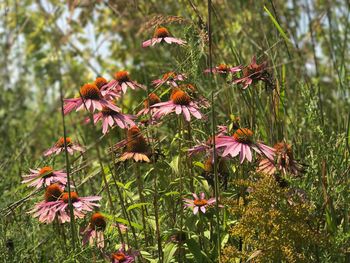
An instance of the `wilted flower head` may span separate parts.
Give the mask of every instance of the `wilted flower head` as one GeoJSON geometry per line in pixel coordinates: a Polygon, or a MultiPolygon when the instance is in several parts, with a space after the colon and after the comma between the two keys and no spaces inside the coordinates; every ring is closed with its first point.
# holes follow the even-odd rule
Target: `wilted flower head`
{"type": "Polygon", "coordinates": [[[253,141],[253,131],[247,128],[240,128],[234,132],[233,136],[217,136],[216,141],[216,148],[220,151],[220,155],[224,157],[228,155],[235,157],[240,153],[240,162],[243,163],[246,158],[250,163],[252,160],[252,155],[251,148],[258,153],[265,155],[269,159],[273,160],[275,154],[274,149],[264,144],[253,141]]]}
{"type": "Polygon", "coordinates": [[[102,107],[107,107],[117,111],[121,110],[109,101],[103,97],[100,90],[96,84],[92,84],[88,83],[89,84],[84,84],[80,89],[80,97],[78,98],[65,99],[64,102],[64,114],[69,114],[72,110],[76,109],[76,111],[78,111],[86,108],[88,111],[93,112],[97,109],[102,111],[102,107]]]}
{"type": "MultiPolygon", "coordinates": [[[[64,137],[61,137],[56,143],[55,145],[44,152],[44,156],[48,156],[52,154],[60,154],[60,153],[65,151],[65,144],[64,137]]],[[[74,151],[84,152],[84,148],[78,144],[74,143],[70,137],[66,137],[66,144],[68,153],[72,155],[74,151]]]]}
{"type": "Polygon", "coordinates": [[[22,183],[28,183],[29,186],[32,186],[38,189],[39,188],[48,186],[54,183],[58,183],[64,186],[67,182],[67,174],[61,170],[55,171],[54,171],[52,167],[47,166],[37,170],[31,169],[30,168],[31,174],[23,176],[23,180],[22,183]]]}
{"type": "Polygon", "coordinates": [[[203,213],[205,213],[207,207],[215,203],[216,202],[215,198],[205,199],[205,195],[202,191],[202,193],[200,193],[200,197],[197,196],[197,194],[193,193],[192,194],[195,200],[183,198],[185,199],[183,199],[185,202],[185,207],[188,207],[192,209],[194,214],[197,214],[199,210],[203,213]]]}
{"type": "Polygon", "coordinates": [[[164,74],[161,79],[157,79],[153,81],[152,82],[153,86],[154,84],[156,88],[164,84],[165,83],[168,85],[175,87],[179,86],[178,85],[177,82],[182,81],[184,81],[186,78],[187,77],[183,74],[176,74],[176,73],[171,71],[164,74]]]}
{"type": "Polygon", "coordinates": [[[164,27],[160,27],[155,30],[155,32],[153,38],[150,39],[145,41],[142,43],[142,47],[154,46],[155,44],[160,43],[165,43],[163,42],[170,44],[174,43],[179,45],[183,45],[186,44],[186,41],[176,38],[172,37],[169,31],[164,27]]]}
{"type": "Polygon", "coordinates": [[[283,175],[289,173],[296,176],[300,176],[304,170],[302,165],[297,162],[294,158],[292,149],[291,145],[284,142],[280,142],[274,145],[276,156],[276,158],[274,159],[263,158],[260,162],[257,171],[271,175],[275,174],[275,173],[279,172],[283,175]]]}
{"type": "Polygon", "coordinates": [[[125,147],[124,151],[120,158],[119,157],[119,161],[124,161],[132,159],[137,162],[150,162],[151,151],[148,143],[142,134],[140,129],[136,126],[132,126],[127,132],[127,139],[123,140],[115,145],[113,149],[117,149],[125,147]]]}
{"type": "Polygon", "coordinates": [[[90,221],[87,227],[80,232],[83,236],[82,244],[85,245],[88,243],[92,245],[96,244],[97,247],[102,248],[104,247],[104,235],[103,233],[105,229],[107,224],[106,219],[101,213],[97,212],[93,214],[92,215],[90,221]]]}
{"type": "Polygon", "coordinates": [[[202,115],[198,110],[199,108],[196,103],[192,101],[189,95],[185,92],[179,89],[174,89],[170,97],[170,101],[158,103],[152,106],[151,108],[157,108],[153,115],[157,120],[163,116],[174,112],[178,115],[182,113],[186,121],[191,121],[191,115],[198,119],[202,119],[202,115]]]}
{"type": "MultiPolygon", "coordinates": [[[[56,215],[60,223],[70,222],[70,213],[68,208],[69,196],[69,192],[63,192],[63,188],[57,184],[52,184],[46,188],[45,193],[45,200],[35,205],[34,209],[29,212],[34,213],[32,217],[38,217],[40,222],[46,223],[50,223],[55,219],[56,215]]],[[[102,198],[98,196],[83,197],[79,197],[76,192],[70,192],[73,209],[75,218],[83,218],[87,212],[92,211],[94,207],[98,207],[99,204],[94,203],[102,198]]]]}
{"type": "Polygon", "coordinates": [[[258,64],[256,62],[256,58],[255,55],[252,59],[251,63],[247,66],[243,68],[242,73],[243,71],[243,77],[235,80],[232,82],[237,84],[242,82],[243,86],[243,89],[245,89],[250,85],[260,81],[267,83],[265,84],[271,88],[274,88],[274,85],[271,73],[269,72],[267,68],[268,64],[267,61],[262,62],[264,63],[258,64]]]}
{"type": "Polygon", "coordinates": [[[130,78],[129,73],[128,71],[122,70],[123,71],[119,71],[114,74],[114,79],[108,82],[108,84],[103,87],[102,90],[102,94],[119,94],[121,90],[124,94],[125,92],[126,94],[127,88],[131,88],[132,90],[141,89],[145,89],[145,87],[130,78]]]}

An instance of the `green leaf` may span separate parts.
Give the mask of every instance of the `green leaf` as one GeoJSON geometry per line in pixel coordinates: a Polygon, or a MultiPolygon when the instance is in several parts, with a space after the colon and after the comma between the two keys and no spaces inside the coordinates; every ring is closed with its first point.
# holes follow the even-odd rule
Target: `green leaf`
{"type": "Polygon", "coordinates": [[[172,192],[168,192],[163,195],[167,196],[177,195],[181,194],[177,191],[170,191],[172,192]]]}
{"type": "Polygon", "coordinates": [[[285,40],[287,43],[291,43],[291,42],[286,34],[281,27],[277,21],[271,13],[267,8],[265,5],[264,8],[265,11],[269,16],[271,20],[281,35],[285,40]]]}
{"type": "Polygon", "coordinates": [[[173,243],[168,243],[165,245],[164,252],[164,257],[163,262],[166,263],[170,263],[174,257],[174,255],[177,249],[177,244],[173,243]]]}
{"type": "Polygon", "coordinates": [[[204,171],[205,168],[203,163],[199,162],[194,162],[194,166],[196,166],[202,168],[204,171]]]}
{"type": "Polygon", "coordinates": [[[193,239],[188,239],[186,242],[188,248],[193,255],[196,262],[200,263],[209,262],[205,259],[207,258],[203,251],[200,248],[199,244],[193,239]]]}
{"type": "Polygon", "coordinates": [[[159,261],[154,259],[153,259],[151,254],[145,251],[140,251],[141,254],[143,258],[152,263],[156,263],[159,261]]]}
{"type": "Polygon", "coordinates": [[[177,156],[179,155],[175,156],[171,162],[169,164],[170,168],[171,167],[175,174],[178,174],[179,172],[179,156],[177,156]]]}
{"type": "Polygon", "coordinates": [[[141,206],[151,205],[151,203],[138,203],[136,204],[130,205],[127,209],[128,213],[130,210],[134,210],[132,209],[143,207],[141,206]]]}
{"type": "Polygon", "coordinates": [[[262,250],[256,250],[258,251],[254,251],[247,260],[246,262],[249,262],[250,261],[261,254],[262,252],[262,250]]]}

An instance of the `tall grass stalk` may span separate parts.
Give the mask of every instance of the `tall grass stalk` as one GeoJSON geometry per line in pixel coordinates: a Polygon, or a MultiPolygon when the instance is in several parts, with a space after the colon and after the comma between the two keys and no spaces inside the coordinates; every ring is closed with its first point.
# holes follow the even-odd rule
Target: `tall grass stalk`
{"type": "Polygon", "coordinates": [[[64,139],[65,157],[66,170],[67,178],[68,200],[68,203],[70,215],[70,224],[72,240],[72,247],[74,251],[76,247],[75,241],[76,237],[75,222],[73,207],[71,197],[71,185],[70,170],[70,166],[68,153],[67,146],[67,139],[66,128],[64,110],[64,104],[63,87],[61,69],[61,65],[59,57],[58,59],[58,63],[59,71],[58,76],[59,88],[61,104],[61,113],[62,119],[63,135],[64,139]]]}
{"type": "Polygon", "coordinates": [[[219,183],[217,167],[216,145],[215,138],[216,127],[215,118],[215,102],[214,98],[215,88],[212,87],[212,81],[213,77],[212,68],[212,27],[211,23],[212,7],[212,1],[208,0],[208,28],[209,46],[208,65],[210,70],[209,73],[209,90],[211,90],[211,115],[212,135],[213,157],[213,164],[215,196],[216,201],[215,203],[216,221],[217,219],[216,226],[217,238],[216,242],[216,246],[218,258],[218,261],[221,262],[221,242],[220,229],[219,196],[219,183]]]}

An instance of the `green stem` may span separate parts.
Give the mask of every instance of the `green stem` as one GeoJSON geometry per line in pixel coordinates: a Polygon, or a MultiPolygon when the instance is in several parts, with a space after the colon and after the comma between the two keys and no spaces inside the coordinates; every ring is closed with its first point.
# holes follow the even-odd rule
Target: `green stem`
{"type": "MultiPolygon", "coordinates": [[[[213,154],[214,160],[213,167],[214,171],[215,197],[216,201],[215,206],[216,218],[217,222],[216,226],[217,238],[217,242],[216,246],[218,258],[218,262],[221,262],[221,244],[220,229],[219,206],[219,182],[217,170],[217,159],[216,152],[215,131],[216,127],[215,122],[215,113],[214,94],[215,88],[212,87],[212,70],[210,70],[209,75],[209,87],[211,91],[211,105],[212,109],[211,113],[212,131],[212,136],[213,154]]],[[[212,1],[208,0],[208,26],[209,48],[209,69],[212,69],[212,30],[211,19],[212,5],[212,1]]]]}
{"type": "MultiPolygon", "coordinates": [[[[112,171],[113,171],[111,167],[109,167],[112,175],[112,179],[114,180],[114,184],[116,187],[116,188],[120,202],[122,209],[123,215],[127,220],[132,232],[135,244],[135,247],[138,248],[138,244],[136,235],[134,227],[132,226],[130,217],[128,213],[127,212],[126,206],[125,206],[123,197],[114,174],[112,171]]],[[[114,155],[112,152],[112,157],[113,165],[115,164],[115,160],[114,155]]],[[[117,169],[116,172],[117,174],[117,169]]]]}
{"type": "MultiPolygon", "coordinates": [[[[138,164],[136,164],[137,168],[137,173],[136,171],[138,189],[139,194],[139,198],[141,203],[145,203],[145,200],[142,192],[143,190],[141,174],[140,169],[138,164]]],[[[141,210],[143,229],[144,229],[145,241],[146,246],[148,246],[148,239],[147,230],[147,226],[145,218],[145,210],[143,206],[141,206],[141,210]]]]}
{"type": "MultiPolygon", "coordinates": [[[[61,111],[64,140],[65,155],[66,169],[67,178],[68,198],[68,204],[70,215],[70,225],[72,236],[72,247],[74,251],[76,247],[75,244],[76,233],[75,228],[75,223],[74,212],[71,197],[71,185],[70,170],[70,166],[68,153],[67,148],[67,138],[65,120],[64,110],[63,89],[62,78],[61,73],[60,71],[58,75],[59,77],[59,87],[60,93],[61,107],[61,111]]],[[[58,59],[59,68],[61,68],[60,64],[60,60],[58,59]]]]}

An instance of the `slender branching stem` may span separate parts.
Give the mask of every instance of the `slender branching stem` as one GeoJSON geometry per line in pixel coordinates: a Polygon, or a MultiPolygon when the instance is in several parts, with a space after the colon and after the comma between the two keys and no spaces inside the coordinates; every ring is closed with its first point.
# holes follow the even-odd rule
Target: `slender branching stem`
{"type": "Polygon", "coordinates": [[[217,247],[218,260],[220,263],[221,253],[221,244],[220,229],[219,206],[219,182],[217,168],[216,144],[215,139],[215,131],[216,127],[215,120],[215,103],[214,99],[215,87],[213,89],[212,84],[213,75],[212,72],[212,28],[211,21],[212,5],[212,1],[208,0],[208,27],[209,47],[209,51],[208,62],[210,71],[209,72],[209,87],[211,91],[211,111],[212,133],[213,159],[214,181],[215,197],[216,201],[215,206],[217,225],[216,223],[217,240],[216,249],[217,247]]]}

